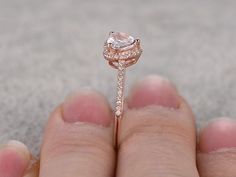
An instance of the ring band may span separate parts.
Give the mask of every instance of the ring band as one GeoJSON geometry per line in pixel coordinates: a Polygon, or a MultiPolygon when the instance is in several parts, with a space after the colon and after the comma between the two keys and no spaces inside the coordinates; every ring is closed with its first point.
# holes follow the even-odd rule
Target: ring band
{"type": "Polygon", "coordinates": [[[117,81],[117,93],[115,111],[114,130],[114,134],[113,139],[115,148],[118,148],[119,132],[120,126],[124,111],[124,96],[125,76],[125,72],[127,67],[132,65],[136,63],[141,55],[142,51],[142,50],[140,46],[140,40],[133,37],[125,33],[119,32],[110,32],[109,35],[108,39],[105,41],[103,54],[105,59],[108,60],[109,65],[118,70],[117,81]]]}

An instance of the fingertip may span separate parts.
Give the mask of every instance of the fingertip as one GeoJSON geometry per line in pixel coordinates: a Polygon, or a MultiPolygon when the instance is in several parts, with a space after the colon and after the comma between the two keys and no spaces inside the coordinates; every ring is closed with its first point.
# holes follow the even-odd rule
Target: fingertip
{"type": "Polygon", "coordinates": [[[111,110],[107,100],[106,99],[103,95],[97,92],[90,90],[81,90],[69,95],[66,99],[62,107],[62,114],[64,121],[69,123],[80,122],[84,122],[96,124],[104,126],[109,126],[111,122],[111,110]]]}
{"type": "Polygon", "coordinates": [[[220,118],[218,118],[211,121],[200,131],[199,136],[199,150],[204,153],[207,153],[222,150],[222,149],[235,148],[236,146],[236,120],[224,117],[220,118]]]}
{"type": "Polygon", "coordinates": [[[139,108],[144,107],[150,105],[157,105],[165,107],[174,108],[178,108],[180,105],[180,101],[178,93],[176,88],[168,79],[155,75],[151,75],[136,83],[130,92],[130,96],[128,98],[128,104],[130,108],[139,108]]]}
{"type": "Polygon", "coordinates": [[[12,140],[8,142],[8,143],[1,147],[0,152],[0,174],[3,174],[3,176],[17,177],[21,177],[24,173],[27,168],[30,161],[30,153],[27,147],[22,143],[18,141],[12,140]]]}

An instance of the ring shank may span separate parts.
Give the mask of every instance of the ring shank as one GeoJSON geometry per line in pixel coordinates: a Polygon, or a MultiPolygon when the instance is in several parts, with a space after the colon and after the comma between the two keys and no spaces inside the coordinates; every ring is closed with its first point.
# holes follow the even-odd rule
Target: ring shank
{"type": "Polygon", "coordinates": [[[113,141],[114,146],[117,150],[119,145],[118,139],[119,141],[119,135],[120,129],[119,131],[121,124],[121,118],[123,117],[119,116],[118,117],[116,116],[115,115],[114,126],[113,141]]]}
{"type": "Polygon", "coordinates": [[[124,98],[124,94],[125,76],[126,62],[123,60],[118,60],[118,63],[117,67],[118,71],[117,80],[117,96],[116,100],[115,115],[114,132],[114,144],[117,149],[118,143],[118,136],[119,132],[120,124],[122,118],[123,112],[124,98]]]}

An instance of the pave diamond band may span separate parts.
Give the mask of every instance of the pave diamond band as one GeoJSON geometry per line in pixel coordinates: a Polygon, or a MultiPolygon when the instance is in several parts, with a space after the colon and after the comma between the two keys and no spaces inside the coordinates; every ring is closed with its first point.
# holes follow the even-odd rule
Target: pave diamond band
{"type": "Polygon", "coordinates": [[[138,60],[142,52],[142,50],[140,46],[140,40],[133,37],[125,33],[121,32],[111,32],[110,31],[109,36],[104,45],[104,48],[103,55],[106,60],[108,60],[109,65],[118,70],[117,81],[117,93],[115,111],[114,133],[114,144],[116,148],[118,145],[118,141],[119,129],[124,109],[124,97],[125,75],[125,71],[128,66],[135,64],[138,60]]]}
{"type": "Polygon", "coordinates": [[[125,74],[125,61],[118,61],[118,68],[117,85],[117,96],[116,101],[115,116],[118,117],[122,115],[123,111],[123,104],[124,90],[125,74]]]}

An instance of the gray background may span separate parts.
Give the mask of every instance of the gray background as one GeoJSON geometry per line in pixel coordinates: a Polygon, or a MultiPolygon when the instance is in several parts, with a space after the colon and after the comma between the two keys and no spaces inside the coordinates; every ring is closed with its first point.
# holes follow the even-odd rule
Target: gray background
{"type": "Polygon", "coordinates": [[[145,75],[156,73],[167,77],[174,82],[192,106],[197,118],[197,123],[199,127],[212,117],[227,116],[234,117],[236,113],[235,107],[236,103],[236,19],[236,1],[218,0],[152,0],[148,1],[134,0],[127,1],[95,0],[36,0],[0,0],[0,143],[13,139],[21,140],[28,145],[34,154],[38,153],[43,127],[51,110],[70,92],[82,87],[91,87],[104,93],[112,104],[115,92],[115,85],[116,71],[108,66],[102,56],[102,45],[110,30],[129,32],[141,39],[144,52],[138,64],[128,69],[127,89],[137,80],[145,75]]]}

